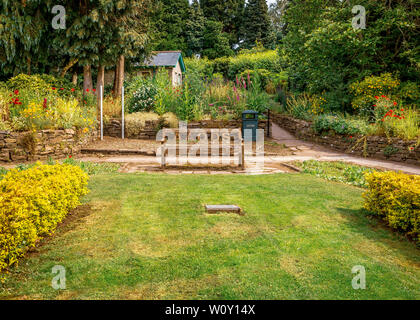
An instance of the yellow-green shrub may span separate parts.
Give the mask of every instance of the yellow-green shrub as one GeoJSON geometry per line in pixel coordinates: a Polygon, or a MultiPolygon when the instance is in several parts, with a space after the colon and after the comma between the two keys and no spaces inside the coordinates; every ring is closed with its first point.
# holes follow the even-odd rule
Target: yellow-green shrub
{"type": "Polygon", "coordinates": [[[410,175],[392,172],[374,172],[366,174],[365,178],[368,185],[368,191],[363,194],[365,201],[364,208],[381,217],[392,227],[402,231],[411,236],[420,243],[420,176],[410,175]]]}
{"type": "Polygon", "coordinates": [[[53,232],[58,224],[69,212],[80,204],[79,198],[87,193],[88,175],[78,167],[66,164],[43,165],[38,163],[33,167],[26,170],[13,169],[8,172],[0,182],[0,271],[16,263],[29,247],[33,247],[40,238],[53,232]]]}

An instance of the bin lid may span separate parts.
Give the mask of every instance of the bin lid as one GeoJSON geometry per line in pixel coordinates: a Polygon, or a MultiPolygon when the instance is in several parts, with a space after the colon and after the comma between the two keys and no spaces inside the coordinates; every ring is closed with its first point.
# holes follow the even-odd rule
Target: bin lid
{"type": "Polygon", "coordinates": [[[243,114],[259,114],[259,112],[254,110],[246,110],[241,113],[243,114]]]}

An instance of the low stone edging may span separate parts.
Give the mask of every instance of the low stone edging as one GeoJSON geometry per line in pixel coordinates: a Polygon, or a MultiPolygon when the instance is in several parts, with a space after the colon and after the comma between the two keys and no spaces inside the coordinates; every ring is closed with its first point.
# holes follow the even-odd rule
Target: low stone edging
{"type": "Polygon", "coordinates": [[[64,129],[60,130],[41,130],[35,133],[31,131],[19,132],[0,131],[0,161],[4,162],[38,160],[45,160],[50,157],[55,158],[60,158],[80,153],[82,146],[96,138],[96,131],[94,130],[87,133],[83,133],[79,130],[73,129],[64,129]]]}
{"type": "Polygon", "coordinates": [[[354,136],[352,137],[335,134],[319,136],[312,129],[312,122],[296,119],[287,115],[272,113],[271,120],[300,139],[315,142],[327,146],[332,149],[346,153],[351,154],[399,162],[404,162],[409,164],[420,165],[420,147],[416,145],[416,140],[406,141],[396,138],[390,138],[379,136],[368,136],[364,138],[361,136],[354,136]],[[414,150],[410,150],[413,146],[414,150]]]}
{"type": "MultiPolygon", "coordinates": [[[[150,121],[145,121],[145,126],[139,130],[134,134],[130,132],[127,128],[127,123],[125,126],[125,138],[132,139],[148,139],[155,140],[157,132],[161,129],[162,122],[159,120],[152,120],[150,121]]],[[[188,122],[188,129],[193,129],[200,128],[204,129],[217,128],[223,128],[232,129],[241,128],[242,124],[242,120],[200,120],[202,121],[188,122]]],[[[122,133],[122,128],[121,119],[111,119],[104,124],[104,136],[108,136],[113,137],[120,138],[122,133]]],[[[259,128],[266,129],[267,125],[267,120],[259,120],[259,128]]]]}

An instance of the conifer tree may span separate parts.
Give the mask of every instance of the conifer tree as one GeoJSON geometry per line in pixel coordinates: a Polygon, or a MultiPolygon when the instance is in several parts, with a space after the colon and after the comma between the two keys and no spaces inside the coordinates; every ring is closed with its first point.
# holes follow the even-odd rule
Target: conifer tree
{"type": "Polygon", "coordinates": [[[275,35],[271,23],[270,17],[268,13],[268,8],[266,0],[248,0],[248,1],[245,7],[243,20],[241,32],[243,42],[242,47],[246,48],[250,48],[256,45],[256,41],[260,42],[267,48],[273,48],[275,45],[275,35]]]}
{"type": "Polygon", "coordinates": [[[184,52],[186,51],[185,31],[185,23],[188,19],[189,9],[189,0],[158,0],[154,2],[155,10],[153,20],[155,37],[154,35],[154,50],[180,50],[184,52]]]}
{"type": "Polygon", "coordinates": [[[245,0],[201,0],[200,2],[205,18],[210,20],[222,22],[222,31],[229,35],[229,42],[232,47],[237,44],[239,40],[239,36],[240,28],[242,21],[242,17],[245,4],[245,0]]]}
{"type": "Polygon", "coordinates": [[[185,25],[185,31],[187,47],[187,56],[191,56],[195,54],[201,54],[203,47],[203,39],[205,27],[205,19],[200,5],[198,0],[194,0],[189,10],[189,18],[185,25]]]}
{"type": "Polygon", "coordinates": [[[233,50],[230,48],[228,35],[222,31],[223,26],[222,22],[210,20],[205,21],[205,30],[203,40],[203,55],[209,58],[209,59],[213,59],[225,56],[229,56],[233,54],[233,50]]]}

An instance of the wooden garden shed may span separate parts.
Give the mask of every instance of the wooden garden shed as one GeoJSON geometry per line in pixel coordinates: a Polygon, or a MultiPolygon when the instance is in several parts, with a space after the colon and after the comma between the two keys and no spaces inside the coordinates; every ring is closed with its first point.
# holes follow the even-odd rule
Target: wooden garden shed
{"type": "Polygon", "coordinates": [[[182,56],[181,51],[153,51],[150,57],[146,58],[142,64],[134,64],[136,74],[145,76],[149,75],[153,75],[159,68],[165,68],[168,70],[169,76],[174,86],[182,85],[183,75],[186,70],[182,56]]]}

